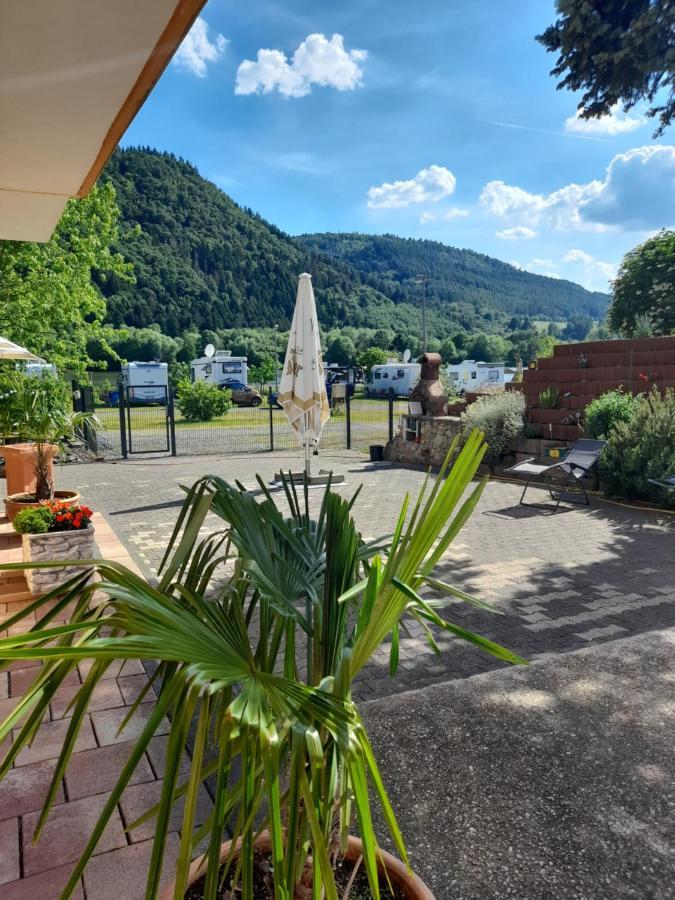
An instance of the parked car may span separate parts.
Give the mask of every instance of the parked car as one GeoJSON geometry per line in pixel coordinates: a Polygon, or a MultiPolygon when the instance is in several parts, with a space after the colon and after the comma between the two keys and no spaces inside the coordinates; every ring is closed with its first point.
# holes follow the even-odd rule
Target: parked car
{"type": "Polygon", "coordinates": [[[227,388],[231,391],[233,403],[238,406],[259,406],[262,402],[262,397],[260,393],[250,386],[237,381],[231,381],[218,385],[223,389],[227,388]]]}

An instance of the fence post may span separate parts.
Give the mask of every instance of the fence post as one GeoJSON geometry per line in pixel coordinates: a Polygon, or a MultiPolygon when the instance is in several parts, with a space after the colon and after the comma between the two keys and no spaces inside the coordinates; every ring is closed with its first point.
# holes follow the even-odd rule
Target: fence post
{"type": "Polygon", "coordinates": [[[388,431],[389,441],[392,441],[394,436],[394,389],[390,386],[388,397],[388,431]]]}
{"type": "Polygon", "coordinates": [[[345,402],[346,424],[346,448],[351,450],[351,398],[349,388],[347,384],[345,392],[345,402]]]}
{"type": "Polygon", "coordinates": [[[269,430],[270,448],[270,452],[274,451],[274,424],[273,413],[272,394],[272,390],[271,385],[268,390],[269,421],[269,430]]]}
{"type": "Polygon", "coordinates": [[[118,384],[119,410],[120,436],[121,452],[122,458],[127,459],[128,455],[125,410],[125,388],[121,380],[118,384]]]}
{"type": "Polygon", "coordinates": [[[169,428],[169,439],[171,455],[175,457],[177,454],[176,439],[175,414],[174,393],[173,388],[169,386],[167,389],[167,408],[169,428]]]}

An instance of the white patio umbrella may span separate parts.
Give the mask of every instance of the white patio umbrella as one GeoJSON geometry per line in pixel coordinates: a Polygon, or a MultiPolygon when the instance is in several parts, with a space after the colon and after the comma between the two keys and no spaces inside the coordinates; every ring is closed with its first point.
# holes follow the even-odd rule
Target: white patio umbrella
{"type": "Polygon", "coordinates": [[[304,272],[299,278],[296,302],[279,390],[278,401],[283,407],[291,425],[297,433],[305,452],[305,475],[311,479],[310,453],[318,446],[324,425],[330,416],[330,411],[325,383],[319,328],[314,295],[310,275],[304,272]]]}
{"type": "Polygon", "coordinates": [[[30,360],[43,362],[44,360],[17,344],[3,337],[0,337],[0,359],[30,360]]]}

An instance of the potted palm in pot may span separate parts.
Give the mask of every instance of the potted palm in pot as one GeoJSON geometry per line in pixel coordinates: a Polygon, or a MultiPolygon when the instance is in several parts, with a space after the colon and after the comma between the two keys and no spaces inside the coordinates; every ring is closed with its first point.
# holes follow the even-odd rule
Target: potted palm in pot
{"type": "MultiPolygon", "coordinates": [[[[458,626],[443,614],[440,601],[422,596],[427,586],[451,600],[483,604],[435,577],[433,571],[475,506],[485,483],[467,490],[486,450],[480,433],[473,432],[454,462],[410,505],[406,498],[392,537],[374,542],[363,541],[352,518],[352,503],[327,490],[317,514],[311,515],[307,486],[299,495],[290,480],[285,487],[290,516],[282,511],[259,479],[263,500],[214,476],[201,479],[189,490],[156,586],[115,563],[96,561],[101,580],[95,587],[109,599],[91,609],[88,602],[94,589],[82,574],[28,608],[38,619],[29,632],[0,639],[0,660],[40,659],[44,664],[34,684],[0,727],[0,742],[27,715],[0,769],[1,778],[34,733],[54,693],[80,660],[95,661],[73,702],[73,714],[37,829],[37,838],[48,816],[96,685],[115,659],[156,660],[157,700],[63,893],[70,896],[151,739],[167,715],[171,721],[161,799],[145,818],[155,816],[154,844],[145,897],[214,899],[234,890],[245,900],[343,897],[362,872],[370,897],[390,896],[389,884],[400,898],[431,898],[430,892],[408,868],[406,848],[363,723],[351,696],[351,685],[383,642],[389,642],[391,673],[397,671],[399,632],[408,617],[421,623],[433,647],[437,631],[447,631],[512,664],[525,661],[490,641],[458,626]],[[179,799],[185,803],[174,883],[160,895],[160,882],[172,808],[179,799]],[[215,779],[213,812],[205,825],[195,828],[198,791],[207,778],[215,779]],[[373,825],[373,803],[380,806],[400,862],[381,852],[373,825]],[[215,513],[224,523],[220,532],[200,536],[206,515],[215,513]],[[180,776],[183,748],[192,734],[191,768],[183,783],[180,776]],[[50,627],[69,603],[75,607],[67,626],[50,627]],[[206,841],[206,854],[193,861],[195,846],[206,841]],[[349,835],[355,822],[360,838],[349,835]]],[[[15,632],[23,612],[4,623],[15,632]]]]}
{"type": "Polygon", "coordinates": [[[82,442],[85,429],[97,430],[98,421],[92,413],[73,411],[67,385],[51,375],[27,376],[19,372],[13,372],[6,376],[6,390],[0,402],[5,406],[4,418],[11,420],[12,430],[19,442],[5,449],[8,485],[8,494],[4,501],[7,517],[12,521],[18,512],[27,506],[37,506],[43,501],[57,499],[75,502],[80,498],[76,491],[54,491],[53,458],[69,444],[82,442]],[[22,471],[14,479],[12,469],[13,465],[29,469],[28,481],[22,471]],[[20,482],[23,488],[14,492],[12,485],[20,482]]]}

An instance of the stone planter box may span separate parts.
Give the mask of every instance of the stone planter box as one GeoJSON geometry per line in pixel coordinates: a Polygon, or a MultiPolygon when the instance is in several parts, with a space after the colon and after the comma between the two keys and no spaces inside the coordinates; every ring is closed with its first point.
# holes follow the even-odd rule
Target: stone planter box
{"type": "MultiPolygon", "coordinates": [[[[78,530],[54,532],[42,534],[22,534],[23,562],[39,562],[57,560],[76,560],[93,559],[95,555],[94,526],[90,524],[87,528],[78,530]]],[[[82,567],[70,566],[62,568],[26,569],[25,574],[28,587],[33,596],[38,596],[62,584],[77,573],[83,571],[82,567]]]]}

